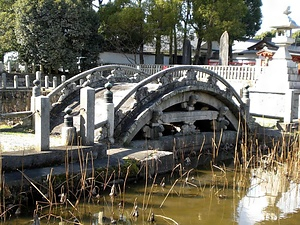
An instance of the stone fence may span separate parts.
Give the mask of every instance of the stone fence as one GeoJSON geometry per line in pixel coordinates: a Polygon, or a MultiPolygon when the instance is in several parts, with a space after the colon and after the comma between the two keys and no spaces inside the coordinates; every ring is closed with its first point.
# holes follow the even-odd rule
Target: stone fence
{"type": "Polygon", "coordinates": [[[0,80],[1,81],[0,90],[4,90],[9,89],[9,90],[24,89],[29,89],[33,87],[33,81],[38,79],[41,83],[41,88],[44,89],[51,89],[55,88],[61,83],[65,82],[69,77],[70,76],[64,75],[59,76],[51,75],[44,75],[39,71],[37,71],[36,74],[11,74],[3,72],[1,75],[0,80]]]}
{"type": "MultiPolygon", "coordinates": [[[[61,83],[62,83],[70,77],[66,75],[57,76],[49,75],[42,75],[40,71],[37,71],[36,74],[27,74],[29,75],[21,74],[8,74],[3,72],[0,78],[1,82],[0,90],[3,89],[14,89],[23,88],[27,89],[33,87],[33,80],[40,80],[42,88],[49,89],[47,88],[53,89],[57,87],[61,83]]],[[[229,82],[247,82],[251,85],[257,80],[259,76],[263,74],[265,67],[255,66],[221,66],[203,65],[199,65],[204,68],[212,71],[216,73],[220,76],[225,79],[229,82]]],[[[180,66],[182,65],[168,65],[170,66],[162,65],[153,65],[143,64],[137,65],[133,64],[129,64],[124,66],[126,66],[138,69],[142,71],[146,74],[154,74],[167,68],[180,66]]],[[[178,75],[179,77],[182,75],[178,75]]]]}

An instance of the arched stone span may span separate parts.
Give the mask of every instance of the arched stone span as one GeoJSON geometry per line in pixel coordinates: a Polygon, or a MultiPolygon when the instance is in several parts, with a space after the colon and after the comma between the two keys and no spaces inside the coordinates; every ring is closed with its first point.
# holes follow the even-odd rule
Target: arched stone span
{"type": "MultiPolygon", "coordinates": [[[[166,69],[152,75],[146,74],[134,68],[130,67],[115,65],[98,67],[80,74],[60,86],[52,93],[47,96],[52,97],[86,76],[85,82],[76,86],[77,90],[85,86],[90,86],[98,89],[103,89],[104,84],[112,79],[118,78],[118,86],[115,90],[121,90],[124,83],[131,83],[126,91],[124,96],[119,94],[111,88],[115,95],[119,95],[119,99],[115,103],[115,124],[114,128],[115,140],[122,144],[128,143],[132,141],[145,138],[149,140],[158,139],[162,136],[170,136],[172,134],[185,136],[196,133],[217,131],[226,129],[231,132],[235,132],[239,129],[240,123],[246,114],[245,106],[240,97],[227,81],[214,72],[199,66],[178,66],[166,69]],[[127,76],[122,70],[131,69],[131,77],[127,76]],[[133,75],[136,71],[142,79],[137,79],[133,75]],[[169,129],[173,129],[174,133],[170,133],[169,129]],[[110,71],[105,73],[104,77],[104,70],[110,71]],[[115,72],[111,72],[112,68],[115,72]]],[[[97,129],[105,124],[105,121],[100,120],[95,125],[95,129],[97,129]]]]}
{"type": "Polygon", "coordinates": [[[166,134],[164,132],[168,125],[177,129],[177,135],[185,135],[198,133],[202,130],[209,131],[217,131],[229,129],[236,132],[239,130],[239,122],[244,121],[245,111],[245,105],[239,96],[231,86],[223,79],[213,72],[196,66],[183,66],[165,70],[153,75],[137,84],[123,99],[116,108],[115,138],[122,143],[128,143],[139,138],[156,139],[166,134]],[[180,77],[174,76],[174,72],[177,75],[179,71],[184,71],[184,75],[180,77]],[[153,84],[154,81],[159,84],[153,84]]]}

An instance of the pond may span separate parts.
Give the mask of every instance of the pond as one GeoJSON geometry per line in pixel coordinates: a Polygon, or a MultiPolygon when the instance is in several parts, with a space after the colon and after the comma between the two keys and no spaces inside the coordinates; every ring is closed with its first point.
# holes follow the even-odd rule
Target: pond
{"type": "MultiPolygon", "coordinates": [[[[209,170],[203,170],[173,171],[174,173],[151,177],[146,181],[139,180],[107,186],[106,190],[96,195],[85,195],[85,203],[77,204],[65,199],[60,203],[50,207],[47,203],[38,203],[40,221],[35,221],[45,225],[48,217],[51,224],[74,224],[77,220],[82,224],[111,224],[111,218],[119,222],[115,224],[154,224],[158,225],[173,224],[187,225],[192,224],[220,224],[224,225],[235,224],[241,225],[268,224],[279,224],[284,225],[299,224],[300,216],[299,210],[300,206],[300,189],[296,179],[292,179],[286,166],[278,166],[270,168],[262,167],[245,171],[234,170],[229,167],[213,165],[209,170]],[[104,215],[103,223],[98,223],[98,217],[104,215]],[[155,221],[149,222],[153,217],[155,221]],[[138,213],[138,217],[133,216],[138,213]],[[71,223],[66,223],[67,219],[71,223]]],[[[14,215],[3,224],[39,224],[32,222],[32,214],[28,213],[29,217],[18,218],[14,215]]]]}

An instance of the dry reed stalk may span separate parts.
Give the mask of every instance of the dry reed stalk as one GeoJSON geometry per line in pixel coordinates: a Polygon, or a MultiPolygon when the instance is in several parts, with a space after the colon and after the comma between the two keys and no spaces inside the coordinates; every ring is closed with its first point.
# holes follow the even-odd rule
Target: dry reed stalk
{"type": "Polygon", "coordinates": [[[168,192],[166,196],[162,202],[160,206],[160,208],[161,208],[171,192],[174,188],[178,181],[182,179],[182,177],[188,172],[184,172],[186,173],[182,174],[182,176],[181,176],[177,179],[175,181],[168,192]]]}
{"type": "Polygon", "coordinates": [[[162,219],[168,220],[172,222],[176,225],[178,225],[180,224],[173,219],[172,218],[160,215],[157,215],[156,213],[155,217],[164,218],[162,219]]]}
{"type": "MultiPolygon", "coordinates": [[[[144,190],[143,199],[142,208],[144,211],[145,207],[145,204],[146,194],[148,183],[148,160],[146,160],[145,173],[145,183],[144,190]]],[[[148,153],[147,154],[148,156],[148,153]]]]}
{"type": "MultiPolygon", "coordinates": [[[[52,181],[52,176],[53,168],[51,168],[50,172],[47,178],[48,178],[48,192],[49,202],[50,200],[49,205],[49,211],[48,215],[52,214],[53,200],[53,194],[54,196],[53,192],[52,181]]],[[[48,217],[48,221],[50,221],[50,217],[48,217]]]]}
{"type": "Polygon", "coordinates": [[[93,156],[92,152],[90,152],[91,160],[91,178],[88,180],[90,180],[90,184],[89,197],[88,201],[89,203],[92,197],[92,194],[93,190],[95,187],[96,186],[95,181],[95,174],[94,163],[93,156]]]}
{"type": "Polygon", "coordinates": [[[26,174],[21,171],[17,169],[17,171],[19,171],[22,175],[22,177],[23,175],[25,179],[37,190],[48,203],[51,204],[51,202],[42,192],[41,190],[40,192],[40,190],[31,180],[26,174]]]}
{"type": "Polygon", "coordinates": [[[150,199],[150,198],[152,194],[152,193],[155,183],[157,175],[157,173],[156,173],[153,180],[150,190],[147,201],[145,208],[145,211],[147,209],[150,199]]]}
{"type": "Polygon", "coordinates": [[[122,198],[122,207],[121,212],[122,216],[124,214],[125,202],[126,185],[126,184],[129,174],[131,165],[130,164],[127,168],[126,175],[124,181],[123,187],[122,198]]]}
{"type": "Polygon", "coordinates": [[[110,158],[108,154],[107,160],[106,173],[105,174],[104,185],[103,189],[105,190],[108,183],[107,179],[108,173],[110,171],[108,171],[110,163],[110,158]]]}

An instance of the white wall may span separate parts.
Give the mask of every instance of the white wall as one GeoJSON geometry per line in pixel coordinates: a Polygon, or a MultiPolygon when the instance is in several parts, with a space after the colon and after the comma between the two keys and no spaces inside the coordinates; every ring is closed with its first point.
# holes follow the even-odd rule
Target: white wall
{"type": "MultiPolygon", "coordinates": [[[[139,59],[139,55],[130,54],[126,54],[109,52],[103,52],[99,54],[99,64],[139,64],[140,60],[139,59]]],[[[155,55],[153,54],[144,54],[144,64],[155,64],[155,55]]],[[[169,65],[169,57],[165,56],[164,57],[164,65],[169,65]]]]}

